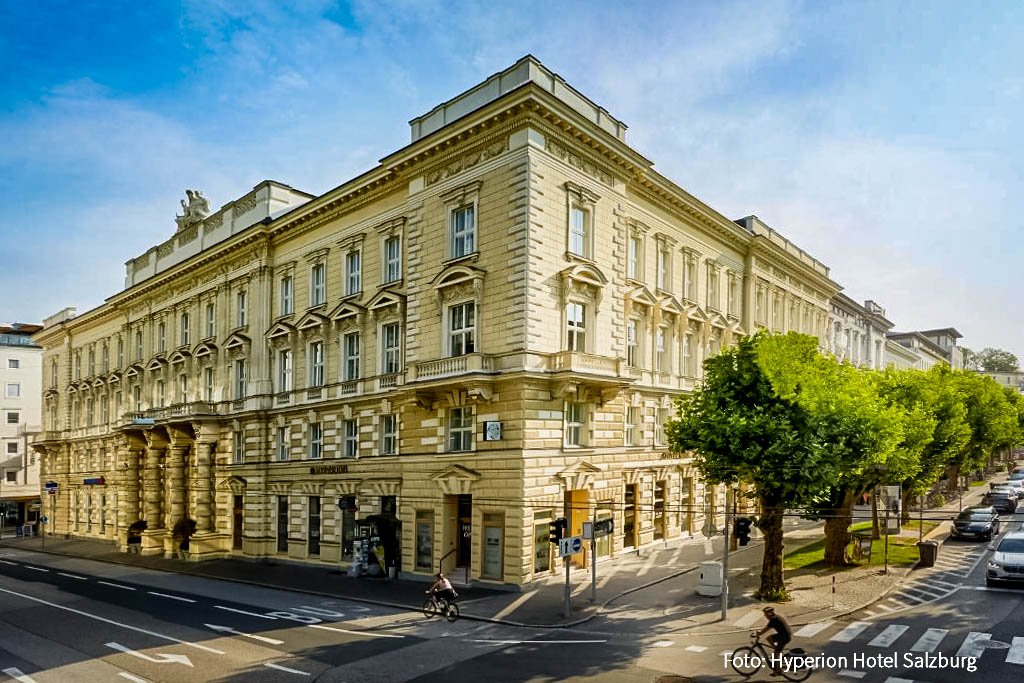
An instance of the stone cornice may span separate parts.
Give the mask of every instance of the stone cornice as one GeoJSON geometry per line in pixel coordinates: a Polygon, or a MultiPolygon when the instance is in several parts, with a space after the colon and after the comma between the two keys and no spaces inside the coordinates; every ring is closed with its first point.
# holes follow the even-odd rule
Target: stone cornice
{"type": "Polygon", "coordinates": [[[839,284],[802,262],[793,258],[777,245],[759,235],[754,235],[750,244],[750,251],[753,256],[762,258],[781,268],[799,271],[804,281],[819,289],[826,300],[830,301],[842,288],[839,284]]]}

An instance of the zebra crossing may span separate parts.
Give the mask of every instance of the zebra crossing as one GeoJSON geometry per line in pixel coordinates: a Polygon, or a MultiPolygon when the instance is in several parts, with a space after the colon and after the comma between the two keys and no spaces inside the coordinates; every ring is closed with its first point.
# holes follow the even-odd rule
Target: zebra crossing
{"type": "MultiPolygon", "coordinates": [[[[904,651],[929,655],[941,652],[949,656],[994,660],[1002,659],[1002,663],[1020,668],[1020,674],[1024,676],[1024,636],[1015,636],[1007,643],[990,633],[972,631],[954,635],[949,629],[916,627],[906,624],[881,624],[865,621],[843,623],[832,619],[808,624],[795,631],[796,638],[810,638],[821,637],[817,640],[823,643],[824,654],[831,655],[838,647],[848,652],[851,647],[858,651],[867,652],[889,650],[904,651]]],[[[858,679],[866,677],[870,672],[846,669],[837,674],[845,678],[858,679]]],[[[885,683],[914,683],[915,679],[902,678],[889,676],[885,683]]]]}

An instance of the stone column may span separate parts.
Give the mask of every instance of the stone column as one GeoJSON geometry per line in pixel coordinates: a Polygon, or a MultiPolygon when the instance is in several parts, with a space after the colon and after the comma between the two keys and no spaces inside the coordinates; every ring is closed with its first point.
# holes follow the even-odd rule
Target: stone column
{"type": "Polygon", "coordinates": [[[167,491],[164,512],[166,516],[165,527],[171,529],[185,516],[185,493],[184,489],[185,467],[192,441],[187,435],[173,430],[168,451],[167,463],[164,473],[164,481],[167,491]]]}
{"type": "Polygon", "coordinates": [[[213,500],[213,493],[211,481],[212,471],[212,463],[215,456],[216,442],[202,442],[196,444],[196,473],[193,486],[195,505],[194,513],[197,524],[197,532],[212,532],[213,500]]]}
{"type": "Polygon", "coordinates": [[[168,445],[162,434],[149,430],[146,434],[147,446],[145,452],[144,485],[144,516],[148,524],[148,531],[164,528],[164,500],[162,483],[163,477],[163,457],[168,445]]]}
{"type": "Polygon", "coordinates": [[[144,451],[144,446],[132,437],[125,437],[119,446],[117,455],[118,461],[117,469],[120,475],[121,491],[119,499],[117,525],[118,531],[125,529],[140,518],[139,501],[140,475],[141,456],[144,451]]]}

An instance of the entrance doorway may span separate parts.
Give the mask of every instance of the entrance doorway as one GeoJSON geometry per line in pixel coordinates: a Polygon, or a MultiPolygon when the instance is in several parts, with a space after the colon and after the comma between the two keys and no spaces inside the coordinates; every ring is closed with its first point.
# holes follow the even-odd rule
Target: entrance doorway
{"type": "Polygon", "coordinates": [[[472,549],[472,496],[468,494],[459,494],[457,502],[457,513],[458,525],[456,561],[456,568],[466,568],[468,577],[468,569],[471,565],[472,549]]]}
{"type": "Polygon", "coordinates": [[[233,543],[232,548],[236,550],[242,550],[243,521],[243,495],[234,495],[233,500],[233,543]]]}
{"type": "MultiPolygon", "coordinates": [[[[565,491],[565,510],[568,523],[568,536],[581,536],[583,532],[583,523],[589,519],[590,512],[589,507],[589,491],[585,489],[565,491]]],[[[572,565],[576,567],[589,567],[589,543],[583,543],[583,551],[571,556],[572,565]]]]}
{"type": "Polygon", "coordinates": [[[625,484],[624,493],[623,515],[622,536],[624,548],[636,548],[637,498],[637,484],[625,484]]]}

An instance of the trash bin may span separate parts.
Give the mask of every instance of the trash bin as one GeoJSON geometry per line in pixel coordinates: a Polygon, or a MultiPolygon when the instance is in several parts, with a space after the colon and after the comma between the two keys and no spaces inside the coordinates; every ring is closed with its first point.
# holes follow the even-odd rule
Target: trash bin
{"type": "Polygon", "coordinates": [[[937,558],[938,548],[938,543],[934,541],[926,541],[917,543],[919,550],[920,560],[919,565],[922,567],[934,567],[937,558]]]}
{"type": "Polygon", "coordinates": [[[723,587],[723,574],[721,562],[715,561],[707,561],[700,564],[700,581],[698,587],[698,594],[706,596],[717,596],[721,595],[723,587]]]}

